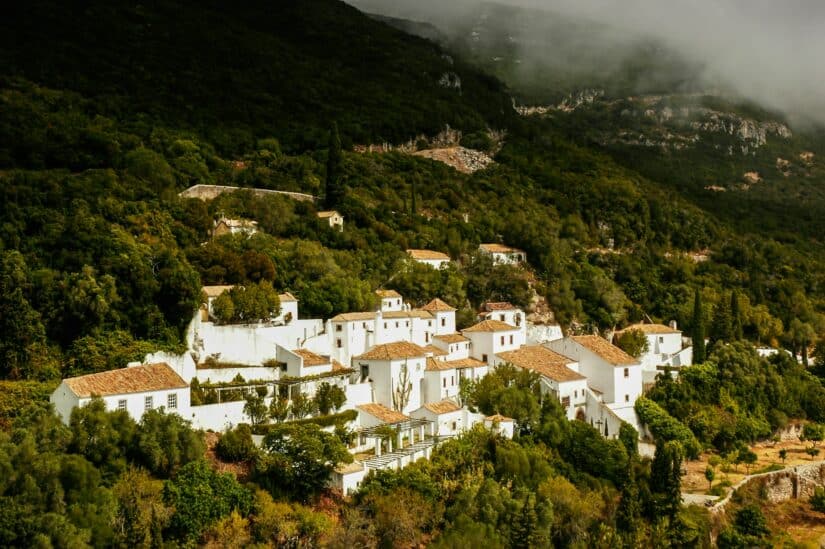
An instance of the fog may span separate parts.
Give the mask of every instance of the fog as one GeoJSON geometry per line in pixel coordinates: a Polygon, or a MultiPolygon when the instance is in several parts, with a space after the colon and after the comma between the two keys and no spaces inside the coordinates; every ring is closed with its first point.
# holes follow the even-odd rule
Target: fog
{"type": "MultiPolygon", "coordinates": [[[[547,18],[527,16],[528,24],[516,24],[517,18],[488,16],[483,25],[491,32],[508,33],[520,47],[518,54],[527,68],[536,66],[535,61],[540,60],[547,66],[562,67],[565,62],[577,73],[604,70],[605,60],[616,59],[624,46],[645,40],[660,43],[671,53],[683,57],[697,73],[690,75],[696,86],[738,94],[768,109],[784,112],[795,122],[814,121],[825,125],[825,3],[820,0],[789,0],[781,3],[771,0],[612,0],[504,0],[498,3],[543,12],[547,18]],[[551,21],[556,18],[587,22],[582,33],[568,37],[578,50],[589,48],[589,53],[578,52],[573,56],[563,48],[547,46],[541,21],[551,21]]],[[[404,18],[430,22],[448,33],[462,29],[490,8],[490,4],[474,0],[421,0],[406,2],[398,0],[352,0],[353,4],[364,10],[404,18]]]]}

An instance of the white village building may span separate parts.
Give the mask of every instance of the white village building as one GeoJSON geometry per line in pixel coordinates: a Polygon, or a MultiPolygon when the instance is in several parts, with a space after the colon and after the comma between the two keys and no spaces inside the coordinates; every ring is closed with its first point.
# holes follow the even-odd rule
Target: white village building
{"type": "Polygon", "coordinates": [[[212,233],[212,237],[218,237],[227,234],[242,234],[250,236],[258,232],[258,223],[255,221],[243,219],[233,219],[222,217],[219,220],[215,221],[212,233]]]}
{"type": "Polygon", "coordinates": [[[495,356],[501,353],[517,349],[525,343],[524,332],[519,328],[498,320],[485,320],[461,331],[462,335],[471,340],[471,356],[491,366],[495,366],[502,361],[495,356]]]}
{"type": "Polygon", "coordinates": [[[344,217],[338,212],[334,210],[329,211],[321,211],[317,212],[317,217],[325,221],[329,224],[330,228],[335,229],[339,231],[343,231],[344,225],[344,217]]]}
{"type": "Polygon", "coordinates": [[[639,359],[642,364],[644,383],[653,383],[657,374],[665,370],[664,366],[676,369],[692,364],[692,346],[685,345],[681,331],[677,329],[674,322],[669,326],[652,323],[642,323],[629,326],[623,330],[615,333],[614,337],[618,338],[624,333],[633,330],[641,331],[646,337],[648,344],[648,349],[639,359]]]}
{"type": "Polygon", "coordinates": [[[408,249],[406,251],[408,255],[413,261],[431,266],[436,269],[438,269],[450,263],[450,258],[446,253],[425,249],[408,249]]]}
{"type": "Polygon", "coordinates": [[[496,243],[484,243],[479,246],[479,251],[484,255],[490,256],[494,264],[516,265],[527,262],[526,252],[520,249],[496,243]]]}

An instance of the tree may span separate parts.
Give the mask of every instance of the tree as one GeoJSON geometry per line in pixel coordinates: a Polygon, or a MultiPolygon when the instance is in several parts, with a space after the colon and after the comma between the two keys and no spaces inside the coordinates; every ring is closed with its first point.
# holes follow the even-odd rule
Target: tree
{"type": "Polygon", "coordinates": [[[771,533],[767,526],[767,521],[758,506],[752,504],[745,506],[736,512],[734,522],[734,526],[739,533],[745,536],[752,536],[758,538],[763,538],[771,533]]]}
{"type": "Polygon", "coordinates": [[[811,496],[809,501],[813,510],[821,513],[825,513],[825,489],[820,487],[816,487],[813,494],[811,496]]]}
{"type": "Polygon", "coordinates": [[[308,424],[282,424],[268,433],[263,442],[264,456],[256,462],[254,473],[258,483],[269,490],[273,495],[286,495],[303,500],[311,499],[324,488],[334,467],[341,463],[350,463],[353,459],[346,447],[334,434],[323,431],[318,425],[308,424]]]}
{"type": "Polygon", "coordinates": [[[82,455],[93,464],[101,469],[107,477],[115,478],[126,469],[126,457],[137,431],[137,425],[125,411],[107,411],[105,402],[99,398],[94,398],[87,405],[74,409],[71,415],[70,424],[72,435],[69,450],[82,455]]]}
{"type": "Polygon", "coordinates": [[[710,338],[711,344],[715,347],[718,342],[730,342],[732,333],[731,330],[731,314],[728,302],[723,297],[717,303],[714,309],[714,313],[711,327],[710,338]]]}
{"type": "Polygon", "coordinates": [[[736,458],[737,463],[746,463],[746,471],[749,475],[750,467],[757,462],[758,458],[757,454],[748,448],[743,446],[739,451],[736,458]]]}
{"type": "Polygon", "coordinates": [[[617,340],[617,345],[631,356],[638,358],[649,350],[649,343],[646,334],[638,329],[631,329],[621,333],[617,340]]]}
{"type": "Polygon", "coordinates": [[[248,394],[246,397],[246,402],[242,411],[250,418],[252,425],[257,425],[264,422],[267,416],[268,410],[263,397],[257,394],[248,394]]]}
{"type": "Polygon", "coordinates": [[[341,170],[342,157],[341,142],[338,130],[337,123],[333,122],[332,126],[329,133],[328,150],[326,168],[324,206],[328,208],[333,208],[339,205],[344,196],[344,191],[341,170]]]}
{"type": "Polygon", "coordinates": [[[284,421],[289,416],[290,406],[288,398],[284,397],[273,397],[269,409],[269,414],[272,419],[279,423],[284,421]]]}
{"type": "Polygon", "coordinates": [[[257,449],[252,438],[252,432],[250,426],[246,424],[239,424],[236,428],[228,430],[222,434],[215,448],[216,453],[219,458],[225,461],[232,462],[241,462],[246,461],[254,457],[257,453],[257,449]]]}
{"type": "Polygon", "coordinates": [[[677,441],[658,442],[651,467],[650,489],[653,493],[656,502],[657,512],[672,519],[676,517],[681,503],[681,468],[683,453],[681,445],[677,441]]]}
{"type": "Polygon", "coordinates": [[[805,449],[806,452],[810,457],[812,461],[820,452],[821,451],[817,448],[810,447],[805,449]]]}
{"type": "Polygon", "coordinates": [[[310,414],[316,409],[316,402],[305,393],[301,392],[292,398],[291,406],[290,408],[294,417],[301,419],[310,414]]]}
{"type": "Polygon", "coordinates": [[[155,409],[144,412],[130,452],[136,462],[147,468],[151,472],[157,476],[166,477],[170,476],[181,467],[203,456],[205,449],[202,432],[193,430],[190,423],[175,413],[166,413],[161,409],[155,409]]]}
{"type": "Polygon", "coordinates": [[[706,479],[709,483],[709,491],[712,487],[712,483],[715,478],[715,471],[713,467],[709,465],[708,465],[705,470],[704,474],[706,479]]]}
{"type": "Polygon", "coordinates": [[[280,298],[269,280],[263,280],[243,286],[236,286],[218,296],[213,303],[213,312],[218,321],[223,324],[232,323],[251,323],[270,319],[280,314],[280,298]]]}
{"type": "Polygon", "coordinates": [[[695,290],[693,311],[692,328],[691,334],[693,350],[693,364],[703,363],[706,357],[705,352],[705,338],[704,315],[701,302],[701,294],[697,287],[695,290]]]}
{"type": "Polygon", "coordinates": [[[733,290],[731,293],[730,309],[731,321],[731,339],[737,341],[743,339],[743,332],[742,317],[739,305],[737,290],[733,290]]]}
{"type": "Polygon", "coordinates": [[[124,546],[133,547],[162,547],[162,536],[160,531],[167,523],[173,511],[163,503],[163,482],[153,479],[144,469],[130,468],[121,476],[113,487],[113,491],[117,504],[117,510],[114,524],[118,542],[124,546]]]}
{"type": "Polygon", "coordinates": [[[810,441],[815,448],[825,437],[825,425],[814,423],[807,423],[803,428],[803,434],[804,440],[810,441]]]}
{"type": "Polygon", "coordinates": [[[409,374],[406,363],[401,368],[400,376],[392,393],[392,403],[395,410],[403,412],[409,400],[412,389],[412,384],[409,379],[409,374]]]}
{"type": "Polygon", "coordinates": [[[253,499],[251,493],[238,483],[234,476],[228,473],[219,473],[213,470],[205,460],[200,459],[183,466],[172,480],[166,481],[163,494],[164,502],[175,509],[170,521],[169,529],[176,538],[192,544],[209,526],[234,511],[245,517],[251,509],[253,499]]]}
{"type": "Polygon", "coordinates": [[[346,393],[338,386],[323,382],[318,387],[315,398],[320,415],[325,415],[329,414],[331,410],[336,411],[346,402],[346,393]]]}
{"type": "Polygon", "coordinates": [[[788,453],[787,449],[780,449],[778,454],[783,463],[784,464],[786,460],[788,453]]]}

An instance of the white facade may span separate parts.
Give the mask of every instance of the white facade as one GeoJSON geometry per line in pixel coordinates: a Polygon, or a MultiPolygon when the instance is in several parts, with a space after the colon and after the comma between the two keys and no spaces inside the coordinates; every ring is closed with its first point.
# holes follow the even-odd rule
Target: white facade
{"type": "Polygon", "coordinates": [[[525,344],[525,336],[521,329],[495,321],[484,321],[470,328],[463,330],[461,334],[471,340],[471,357],[486,363],[490,366],[494,366],[501,362],[496,355],[500,353],[517,349],[525,344]]]}
{"type": "Polygon", "coordinates": [[[374,402],[381,404],[391,409],[397,409],[393,398],[396,391],[409,390],[406,404],[399,411],[405,414],[422,406],[422,390],[426,357],[422,352],[422,356],[390,359],[373,359],[358,357],[352,359],[352,366],[362,378],[366,376],[372,382],[374,402]]]}
{"type": "Polygon", "coordinates": [[[445,399],[458,397],[459,383],[460,378],[456,368],[451,366],[445,361],[438,361],[432,358],[427,360],[422,387],[422,403],[429,403],[438,402],[445,399]]]}
{"type": "Polygon", "coordinates": [[[483,254],[491,257],[494,264],[517,265],[527,261],[526,252],[520,249],[498,244],[480,244],[479,251],[483,254]]]}
{"type": "Polygon", "coordinates": [[[328,224],[330,228],[340,231],[343,231],[344,223],[344,217],[338,212],[333,210],[331,211],[322,211],[317,213],[317,215],[320,219],[325,220],[328,224]]]}
{"type": "Polygon", "coordinates": [[[692,364],[692,347],[683,347],[682,332],[676,329],[674,322],[672,326],[667,326],[659,324],[638,324],[632,325],[621,331],[616,333],[616,337],[620,337],[624,333],[634,329],[640,331],[645,335],[648,345],[648,349],[639,359],[642,364],[644,383],[653,383],[657,374],[663,371],[663,366],[668,366],[678,368],[692,364]]]}
{"type": "Polygon", "coordinates": [[[529,321],[526,324],[526,340],[528,345],[539,345],[560,339],[564,337],[563,331],[560,325],[546,324],[535,324],[529,321]]]}
{"type": "Polygon", "coordinates": [[[450,260],[449,256],[441,252],[431,250],[415,249],[408,249],[407,253],[411,260],[419,263],[428,265],[436,269],[439,269],[449,264],[450,260]]]}
{"type": "Polygon", "coordinates": [[[453,436],[458,434],[469,427],[466,416],[466,410],[457,406],[449,401],[445,402],[438,402],[426,405],[411,413],[412,417],[421,419],[425,419],[434,423],[434,434],[438,436],[453,436]]]}

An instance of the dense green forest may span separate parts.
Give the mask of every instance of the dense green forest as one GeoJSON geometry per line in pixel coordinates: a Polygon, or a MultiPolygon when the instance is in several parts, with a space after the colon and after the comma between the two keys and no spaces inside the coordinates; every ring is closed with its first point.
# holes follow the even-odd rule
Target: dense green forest
{"type": "MultiPolygon", "coordinates": [[[[582,117],[562,121],[517,117],[506,85],[429,42],[403,34],[337,1],[204,3],[181,1],[159,5],[90,1],[79,7],[44,1],[15,5],[0,18],[0,212],[0,469],[0,544],[49,547],[226,544],[407,546],[423,542],[454,548],[484,543],[495,547],[704,545],[710,525],[703,510],[678,507],[680,461],[703,447],[726,452],[764,436],[791,418],[822,420],[823,387],[814,374],[784,355],[769,361],[756,357],[746,342],[785,347],[801,355],[825,333],[821,244],[813,224],[793,235],[793,225],[816,220],[822,201],[792,210],[769,209],[775,222],[759,224],[674,188],[674,164],[596,147],[582,127],[597,123],[582,117]],[[206,466],[202,435],[160,413],[148,415],[140,424],[95,405],[76,413],[69,428],[45,411],[46,398],[61,377],[117,368],[156,349],[182,350],[182,334],[201,302],[202,284],[262,283],[298,296],[302,317],[326,316],[375,306],[375,288],[393,288],[418,305],[438,296],[459,308],[459,325],[468,325],[483,300],[508,301],[526,307],[538,292],[566,330],[604,331],[646,318],[677,321],[687,334],[702,324],[714,344],[707,362],[688,370],[681,382],[660,382],[648,396],[651,423],[663,426],[654,460],[637,456],[634,432],[608,442],[587,424],[566,421],[557,404],[539,397],[536,379],[503,369],[471,389],[470,403],[484,413],[501,413],[518,419],[518,437],[511,442],[477,431],[440,446],[432,461],[374,476],[351,504],[330,500],[319,482],[346,453],[341,438],[305,425],[270,432],[261,451],[250,448],[247,432],[234,433],[224,444],[225,458],[242,462],[242,481],[206,466]],[[356,154],[351,145],[432,137],[449,125],[484,148],[488,129],[507,132],[493,165],[471,174],[400,152],[356,154]],[[339,185],[333,206],[346,217],[344,232],[332,231],[314,215],[322,204],[242,191],[207,202],[179,197],[179,192],[198,183],[297,191],[330,198],[330,178],[339,185]],[[495,266],[477,255],[478,243],[499,241],[527,250],[527,268],[495,266]],[[220,215],[256,220],[261,231],[253,236],[209,236],[220,215]],[[441,272],[404,260],[407,247],[448,252],[455,264],[441,272]],[[329,132],[336,124],[342,140],[341,165],[329,161],[329,132]],[[458,75],[461,88],[440,83],[447,73],[458,75]],[[735,291],[736,315],[723,316],[735,291]]],[[[694,153],[691,167],[716,160],[694,153]]]]}

